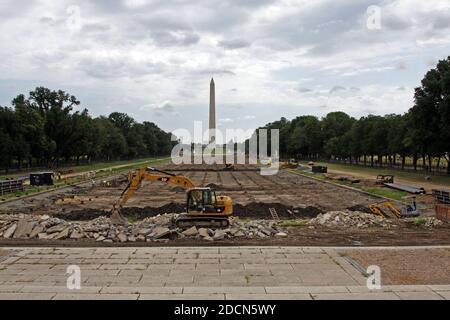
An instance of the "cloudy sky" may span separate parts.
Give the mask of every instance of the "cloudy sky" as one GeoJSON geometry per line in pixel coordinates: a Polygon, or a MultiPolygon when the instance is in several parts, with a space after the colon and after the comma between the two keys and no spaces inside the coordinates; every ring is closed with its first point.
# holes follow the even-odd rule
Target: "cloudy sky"
{"type": "Polygon", "coordinates": [[[207,121],[209,78],[216,78],[218,124],[223,128],[252,128],[280,118],[309,114],[322,116],[331,111],[341,110],[357,117],[369,114],[403,113],[412,105],[413,91],[427,70],[450,54],[450,2],[446,0],[219,0],[58,0],[0,0],[0,105],[9,105],[15,94],[28,92],[37,86],[46,86],[52,89],[62,89],[78,97],[94,116],[117,111],[126,112],[139,121],[149,120],[158,123],[163,129],[192,128],[194,120],[207,121]]]}

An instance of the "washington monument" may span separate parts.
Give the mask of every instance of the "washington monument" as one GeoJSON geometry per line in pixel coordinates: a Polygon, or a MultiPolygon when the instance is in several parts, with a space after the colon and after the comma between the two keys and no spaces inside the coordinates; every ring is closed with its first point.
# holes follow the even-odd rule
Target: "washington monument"
{"type": "Polygon", "coordinates": [[[215,85],[213,77],[211,80],[210,87],[210,95],[209,116],[209,129],[210,139],[209,143],[215,143],[215,139],[216,121],[215,100],[215,85]]]}

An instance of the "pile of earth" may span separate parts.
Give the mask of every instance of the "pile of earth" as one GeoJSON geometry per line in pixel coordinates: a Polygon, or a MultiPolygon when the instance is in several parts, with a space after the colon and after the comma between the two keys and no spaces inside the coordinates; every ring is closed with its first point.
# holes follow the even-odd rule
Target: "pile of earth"
{"type": "MultiPolygon", "coordinates": [[[[238,204],[233,204],[233,215],[237,217],[246,218],[265,219],[272,220],[273,218],[269,211],[270,207],[275,209],[280,219],[308,219],[313,218],[324,211],[318,208],[310,206],[296,208],[278,203],[266,203],[254,202],[246,205],[238,204]]],[[[122,215],[133,220],[139,220],[167,213],[182,213],[186,212],[186,205],[178,203],[170,203],[160,207],[126,207],[122,209],[122,215]]],[[[103,216],[109,217],[111,214],[111,210],[88,209],[60,212],[51,216],[70,221],[88,221],[103,216]]]]}
{"type": "MultiPolygon", "coordinates": [[[[171,212],[172,213],[182,213],[186,211],[185,206],[177,203],[170,203],[160,207],[145,207],[141,208],[137,207],[127,207],[123,208],[121,212],[123,216],[131,219],[132,220],[141,220],[146,218],[155,216],[171,212]]],[[[62,212],[52,215],[53,217],[62,219],[70,221],[87,221],[101,217],[109,217],[111,214],[111,210],[106,210],[92,209],[88,209],[76,210],[68,212],[62,212]]]]}
{"type": "Polygon", "coordinates": [[[280,203],[269,203],[253,202],[246,205],[236,204],[233,207],[233,215],[239,217],[245,217],[261,219],[273,219],[273,218],[270,212],[271,207],[275,210],[280,219],[308,219],[313,218],[320,214],[324,212],[320,209],[316,207],[309,206],[303,207],[297,207],[287,206],[280,203]]]}

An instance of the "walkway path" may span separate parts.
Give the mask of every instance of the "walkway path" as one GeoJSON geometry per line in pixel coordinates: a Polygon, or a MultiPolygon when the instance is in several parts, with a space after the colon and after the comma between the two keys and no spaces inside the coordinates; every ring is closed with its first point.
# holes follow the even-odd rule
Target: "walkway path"
{"type": "Polygon", "coordinates": [[[430,286],[392,286],[373,291],[367,290],[366,279],[352,264],[338,254],[339,249],[294,247],[188,247],[181,248],[0,248],[0,299],[222,299],[407,299],[450,299],[450,285],[430,286]],[[81,271],[81,290],[67,290],[67,268],[71,265],[78,265],[81,271]]]}

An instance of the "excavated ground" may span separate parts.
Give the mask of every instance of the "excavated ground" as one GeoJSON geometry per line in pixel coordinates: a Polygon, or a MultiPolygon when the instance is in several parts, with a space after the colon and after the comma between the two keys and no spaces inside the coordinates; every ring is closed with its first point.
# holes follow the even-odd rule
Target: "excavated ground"
{"type": "MultiPolygon", "coordinates": [[[[216,190],[218,194],[228,195],[233,199],[234,209],[234,215],[245,218],[272,219],[269,209],[275,208],[280,219],[302,219],[315,217],[320,213],[328,211],[349,209],[360,210],[378,199],[360,193],[317,181],[285,171],[281,171],[275,176],[261,176],[257,166],[247,165],[237,166],[235,171],[224,171],[223,166],[193,165],[166,165],[157,168],[173,173],[187,176],[198,186],[209,186],[216,190]]],[[[47,214],[68,220],[88,220],[101,216],[108,216],[112,206],[126,186],[126,182],[122,179],[120,184],[114,187],[90,186],[54,196],[27,199],[18,204],[3,204],[0,208],[0,212],[42,214],[47,214]]],[[[154,183],[144,182],[142,186],[128,202],[123,211],[123,215],[136,219],[167,213],[178,213],[185,212],[185,190],[179,187],[162,183],[154,183]]]]}
{"type": "MultiPolygon", "coordinates": [[[[234,201],[234,215],[242,218],[273,219],[268,209],[275,208],[280,218],[284,220],[305,219],[314,217],[324,212],[349,209],[356,211],[367,211],[367,205],[380,200],[362,193],[312,179],[286,171],[281,171],[275,176],[262,176],[256,166],[248,165],[237,166],[235,171],[223,171],[224,166],[188,165],[167,165],[157,167],[170,172],[187,176],[198,186],[211,186],[220,194],[229,195],[234,201]]],[[[450,226],[429,230],[400,224],[399,228],[394,231],[380,228],[367,230],[351,229],[333,229],[318,226],[314,229],[303,227],[290,228],[289,237],[284,239],[256,240],[242,240],[238,239],[221,241],[219,245],[355,245],[399,245],[450,244],[450,226]]],[[[125,180],[116,179],[121,182],[112,187],[87,185],[62,192],[30,197],[16,202],[4,203],[0,205],[0,213],[46,214],[67,220],[78,221],[94,219],[100,216],[108,216],[112,206],[126,186],[125,180]]],[[[185,212],[185,190],[179,187],[158,183],[144,182],[142,186],[129,201],[122,212],[131,220],[139,220],[145,217],[161,214],[185,212]]],[[[189,240],[172,241],[169,245],[200,245],[189,240]]],[[[103,245],[98,243],[65,241],[69,245],[103,245]]],[[[0,243],[7,245],[22,242],[13,240],[2,240],[0,243]]],[[[26,241],[24,245],[40,244],[39,241],[26,241]]],[[[45,241],[46,246],[52,244],[45,241]]]]}

